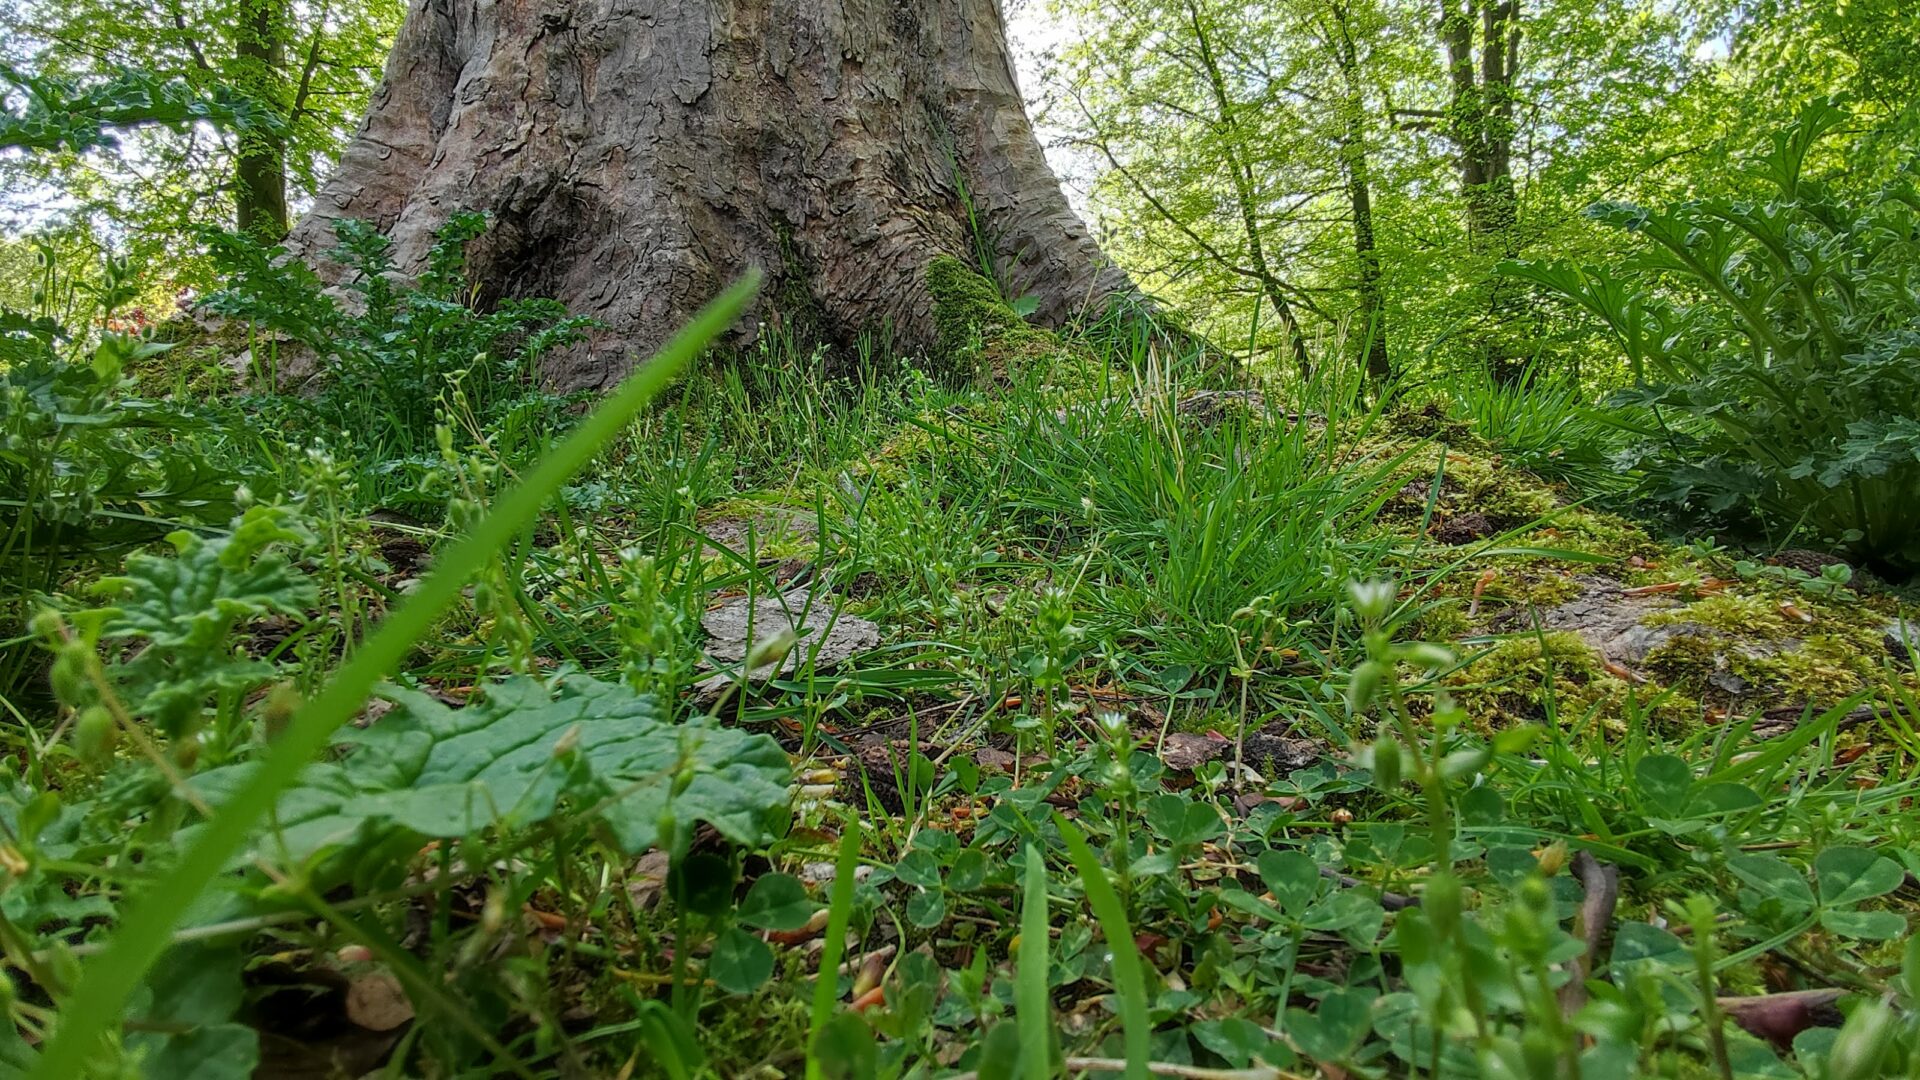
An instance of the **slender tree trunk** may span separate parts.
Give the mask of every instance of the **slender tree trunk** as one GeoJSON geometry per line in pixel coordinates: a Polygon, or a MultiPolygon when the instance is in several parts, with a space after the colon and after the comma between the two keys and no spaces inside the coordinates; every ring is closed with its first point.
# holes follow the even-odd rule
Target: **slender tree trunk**
{"type": "MultiPolygon", "coordinates": [[[[258,130],[242,133],[234,181],[237,230],[268,242],[277,242],[288,233],[286,149],[283,135],[258,130]]],[[[240,6],[235,51],[241,83],[264,100],[273,100],[283,60],[282,38],[285,26],[278,0],[246,0],[240,6]]]]}
{"type": "MultiPolygon", "coordinates": [[[[1516,129],[1514,118],[1514,79],[1520,49],[1519,0],[1440,0],[1439,34],[1447,52],[1452,99],[1443,128],[1456,148],[1473,249],[1488,261],[1520,254],[1517,194],[1511,170],[1512,143],[1516,129]]],[[[1526,318],[1524,295],[1492,278],[1485,285],[1487,330],[1479,335],[1483,358],[1497,379],[1510,382],[1521,376],[1525,358],[1512,346],[1510,329],[1526,318]]]]}
{"type": "Polygon", "coordinates": [[[1342,156],[1347,180],[1353,228],[1353,241],[1358,271],[1358,293],[1364,332],[1360,340],[1363,366],[1370,380],[1383,387],[1392,377],[1388,330],[1381,285],[1382,269],[1374,234],[1365,99],[1361,85],[1358,54],[1344,4],[1337,2],[1330,4],[1335,24],[1332,42],[1345,93],[1342,156]]]}
{"type": "Polygon", "coordinates": [[[1189,2],[1187,9],[1190,25],[1200,52],[1199,56],[1217,111],[1226,161],[1246,239],[1248,259],[1264,295],[1272,306],[1281,322],[1297,367],[1303,379],[1312,378],[1312,364],[1302,327],[1287,296],[1284,283],[1269,261],[1259,220],[1252,170],[1240,150],[1237,110],[1197,7],[1189,2]]]}
{"type": "Polygon", "coordinates": [[[1518,0],[1501,0],[1483,5],[1477,0],[1466,0],[1458,7],[1454,0],[1441,0],[1439,29],[1447,53],[1452,99],[1446,120],[1446,133],[1456,148],[1463,194],[1468,208],[1470,229],[1479,244],[1509,256],[1517,252],[1513,232],[1517,221],[1517,199],[1511,172],[1511,146],[1514,133],[1512,76],[1519,48],[1518,0]],[[1480,17],[1477,63],[1474,14],[1477,8],[1480,17]]]}
{"type": "Polygon", "coordinates": [[[761,265],[772,278],[744,337],[775,316],[805,322],[837,340],[884,328],[902,348],[935,348],[933,302],[924,283],[926,267],[943,253],[969,261],[978,237],[998,257],[1009,294],[1036,298],[1038,320],[1056,326],[1132,287],[1103,257],[1061,193],[1024,112],[994,0],[414,0],[363,128],[290,243],[322,271],[334,219],[369,218],[390,235],[401,268],[418,267],[438,227],[457,209],[487,210],[493,226],[469,251],[471,273],[493,295],[548,295],[605,324],[588,342],[550,364],[547,376],[562,387],[607,385],[747,266],[761,265]]]}

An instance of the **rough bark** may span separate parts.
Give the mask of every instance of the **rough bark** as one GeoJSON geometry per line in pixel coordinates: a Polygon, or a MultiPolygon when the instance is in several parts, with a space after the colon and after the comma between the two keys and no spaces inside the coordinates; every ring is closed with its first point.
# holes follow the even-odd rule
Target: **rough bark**
{"type": "Polygon", "coordinates": [[[1471,231],[1481,243],[1505,256],[1517,253],[1513,230],[1517,222],[1517,196],[1511,171],[1511,149],[1515,130],[1513,74],[1517,65],[1520,40],[1518,0],[1468,1],[1459,7],[1453,0],[1441,0],[1439,30],[1447,52],[1452,98],[1445,131],[1456,149],[1471,231]],[[1476,63],[1475,11],[1479,18],[1476,63]]]}
{"type": "Polygon", "coordinates": [[[760,265],[771,277],[747,336],[774,320],[802,323],[841,340],[865,330],[888,330],[897,348],[933,348],[937,344],[924,271],[942,253],[972,261],[974,220],[998,257],[1009,295],[1037,297],[1037,319],[1056,325],[1132,286],[1106,261],[1063,197],[1024,112],[994,0],[413,0],[366,122],[290,243],[322,271],[333,219],[370,218],[392,237],[400,267],[418,266],[436,228],[458,209],[487,210],[494,225],[470,253],[473,276],[495,295],[547,295],[607,324],[590,342],[555,362],[547,375],[567,388],[608,384],[748,265],[760,265]]]}

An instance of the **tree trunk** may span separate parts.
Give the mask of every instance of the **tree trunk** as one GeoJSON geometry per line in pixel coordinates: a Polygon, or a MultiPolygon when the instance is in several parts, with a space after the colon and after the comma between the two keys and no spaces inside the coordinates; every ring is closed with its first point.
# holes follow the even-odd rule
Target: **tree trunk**
{"type": "MultiPolygon", "coordinates": [[[[277,242],[288,233],[287,184],[284,137],[276,133],[251,130],[243,133],[236,163],[234,191],[237,230],[269,243],[277,242]]],[[[235,37],[236,64],[242,85],[265,101],[274,99],[284,54],[281,39],[284,27],[276,0],[245,0],[238,9],[240,22],[235,37]]]]}
{"type": "MultiPolygon", "coordinates": [[[[1518,198],[1511,170],[1512,145],[1516,129],[1514,114],[1514,82],[1521,40],[1519,0],[1466,0],[1457,8],[1454,0],[1440,0],[1439,32],[1447,52],[1452,94],[1445,130],[1457,151],[1470,240],[1476,253],[1490,261],[1519,255],[1518,198]],[[1476,11],[1478,35],[1476,62],[1476,11]]],[[[1486,283],[1485,327],[1477,336],[1482,359],[1500,382],[1514,383],[1524,374],[1527,355],[1515,347],[1513,331],[1530,318],[1524,293],[1493,276],[1486,283]]]]}
{"type": "Polygon", "coordinates": [[[436,228],[458,209],[487,210],[494,224],[470,251],[470,272],[493,295],[546,295],[606,324],[589,342],[551,363],[547,376],[563,388],[608,385],[723,286],[756,263],[771,277],[745,337],[775,318],[818,328],[834,340],[883,329],[900,349],[937,349],[925,268],[943,253],[972,261],[977,220],[1011,297],[1035,296],[1038,320],[1056,326],[1132,285],[1106,262],[1064,198],[1028,122],[1010,62],[997,0],[413,0],[365,124],[291,239],[291,249],[320,265],[335,218],[369,218],[392,237],[399,266],[417,268],[436,228]]]}
{"type": "Polygon", "coordinates": [[[1189,1],[1186,10],[1199,52],[1199,57],[1218,115],[1217,125],[1225,136],[1222,147],[1246,238],[1248,258],[1263,293],[1281,321],[1295,364],[1303,380],[1311,381],[1312,365],[1302,326],[1286,294],[1285,286],[1268,258],[1259,219],[1251,165],[1243,158],[1236,105],[1229,91],[1226,78],[1215,57],[1210,39],[1197,6],[1189,1]]]}
{"type": "Polygon", "coordinates": [[[1505,256],[1516,254],[1517,197],[1511,171],[1511,149],[1515,128],[1513,106],[1513,77],[1520,41],[1518,0],[1491,0],[1483,5],[1470,0],[1456,9],[1453,0],[1441,0],[1439,29],[1447,54],[1453,96],[1445,130],[1458,155],[1462,187],[1468,208],[1469,226],[1478,243],[1505,256]],[[1474,12],[1479,11],[1478,64],[1476,60],[1474,12]]]}
{"type": "Polygon", "coordinates": [[[1353,226],[1353,244],[1358,266],[1358,292],[1364,329],[1360,340],[1362,365],[1371,381],[1383,387],[1391,380],[1392,370],[1381,282],[1382,270],[1373,226],[1370,161],[1368,152],[1365,97],[1361,85],[1359,56],[1345,6],[1337,2],[1330,5],[1335,31],[1330,37],[1344,88],[1344,129],[1341,147],[1353,226]]]}

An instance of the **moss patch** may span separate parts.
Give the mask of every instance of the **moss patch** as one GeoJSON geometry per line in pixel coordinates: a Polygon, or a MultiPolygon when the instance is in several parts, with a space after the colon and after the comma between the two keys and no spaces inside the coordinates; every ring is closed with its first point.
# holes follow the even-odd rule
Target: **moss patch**
{"type": "Polygon", "coordinates": [[[1698,701],[1678,693],[1663,693],[1656,687],[1637,687],[1610,672],[1601,657],[1574,632],[1551,632],[1519,636],[1503,641],[1445,680],[1453,695],[1475,720],[1489,729],[1548,720],[1550,712],[1565,727],[1593,715],[1610,730],[1623,730],[1626,719],[1637,706],[1647,718],[1663,725],[1683,724],[1701,717],[1698,701]]]}
{"type": "Polygon", "coordinates": [[[1737,688],[1741,696],[1783,706],[1831,705],[1877,683],[1882,677],[1884,615],[1860,604],[1816,603],[1805,597],[1783,598],[1763,587],[1709,595],[1688,605],[1647,617],[1647,625],[1675,627],[1679,633],[1649,652],[1643,665],[1647,672],[1695,693],[1730,693],[1737,688]],[[1812,617],[1810,623],[1789,612],[1802,612],[1812,617]]]}
{"type": "Polygon", "coordinates": [[[998,376],[1063,352],[1064,347],[1057,335],[1026,322],[1001,298],[992,283],[955,257],[939,256],[926,269],[926,284],[934,303],[934,320],[940,353],[939,360],[958,374],[998,376]]]}

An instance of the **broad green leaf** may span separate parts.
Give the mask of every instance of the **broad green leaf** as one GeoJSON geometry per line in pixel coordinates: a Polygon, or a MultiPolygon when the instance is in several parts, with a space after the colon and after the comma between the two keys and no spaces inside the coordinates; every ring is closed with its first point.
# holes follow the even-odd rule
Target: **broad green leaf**
{"type": "Polygon", "coordinates": [[[157,964],[142,995],[149,999],[144,1008],[137,1008],[141,1027],[127,1036],[128,1051],[141,1056],[143,1074],[153,1080],[245,1080],[253,1074],[259,1059],[259,1036],[251,1027],[231,1021],[242,1000],[241,956],[236,948],[183,947],[173,950],[157,964]]]}
{"type": "Polygon", "coordinates": [[[1904,934],[1907,929],[1907,920],[1897,913],[1882,911],[1827,910],[1821,913],[1820,922],[1823,927],[1838,936],[1867,940],[1891,940],[1904,934]]]}
{"type": "Polygon", "coordinates": [[[762,929],[780,931],[795,930],[805,925],[821,905],[812,899],[799,879],[787,874],[773,873],[764,875],[755,880],[739,907],[736,917],[744,924],[762,929]]]}
{"type": "Polygon", "coordinates": [[[1636,966],[1645,965],[1662,968],[1680,967],[1690,963],[1690,955],[1684,942],[1666,930],[1638,920],[1631,920],[1621,923],[1616,933],[1610,964],[1615,969],[1617,982],[1626,971],[1636,966]]]}
{"type": "Polygon", "coordinates": [[[770,978],[774,965],[774,957],[768,945],[755,935],[735,926],[721,935],[715,943],[707,967],[708,976],[719,986],[730,993],[745,994],[755,991],[770,978]]]}
{"type": "Polygon", "coordinates": [[[1639,759],[1634,768],[1636,786],[1640,794],[1654,807],[1667,814],[1678,815],[1684,807],[1694,782],[1691,768],[1684,760],[1675,756],[1662,754],[1651,754],[1639,759]]]}
{"type": "Polygon", "coordinates": [[[901,858],[894,868],[895,876],[902,882],[923,888],[938,889],[942,881],[938,862],[934,854],[927,850],[916,848],[901,858]]]}
{"type": "Polygon", "coordinates": [[[960,852],[955,858],[947,876],[947,887],[957,892],[968,892],[980,888],[985,882],[989,867],[988,858],[984,852],[976,848],[969,848],[960,852]]]}
{"type": "Polygon", "coordinates": [[[327,745],[335,730],[358,710],[383,674],[398,665],[415,642],[424,637],[478,569],[535,518],[547,501],[607,443],[623,429],[634,414],[738,316],[759,288],[756,272],[709,305],[649,363],[645,364],[516,485],[506,492],[466,538],[436,561],[436,567],[332,678],[319,695],[299,710],[265,755],[258,772],[225,803],[206,828],[187,843],[171,870],[134,898],[102,953],[84,966],[81,981],[63,1005],[62,1021],[35,1066],[34,1077],[63,1080],[79,1075],[105,1029],[119,1018],[129,995],[168,944],[172,932],[197,898],[246,846],[257,822],[273,808],[280,793],[296,783],[302,771],[327,745]]]}
{"type": "Polygon", "coordinates": [[[1756,890],[1764,898],[1777,900],[1792,911],[1813,907],[1816,900],[1802,873],[1790,863],[1777,856],[1762,854],[1742,854],[1731,857],[1728,861],[1729,870],[1756,890]]]}
{"type": "Polygon", "coordinates": [[[937,927],[946,919],[946,909],[944,891],[937,888],[917,891],[909,897],[906,908],[909,923],[919,928],[926,929],[937,927]]]}
{"type": "Polygon", "coordinates": [[[1814,859],[1814,869],[1822,905],[1834,906],[1855,903],[1891,892],[1900,886],[1905,875],[1896,861],[1859,847],[1836,847],[1822,850],[1814,859]]]}
{"type": "Polygon", "coordinates": [[[1188,1026],[1188,1031],[1201,1046],[1224,1059],[1236,1068],[1246,1069],[1256,1056],[1265,1051],[1271,1041],[1259,1025],[1242,1017],[1228,1017],[1221,1019],[1196,1022],[1188,1026]]]}
{"type": "Polygon", "coordinates": [[[1303,912],[1320,889],[1322,881],[1317,863],[1310,857],[1298,851],[1287,849],[1269,849],[1258,856],[1257,867],[1262,878],[1281,909],[1297,917],[1303,912]]]}
{"type": "MultiPolygon", "coordinates": [[[[566,800],[578,811],[596,806],[623,849],[634,853],[663,842],[658,827],[664,812],[679,822],[704,821],[740,844],[765,840],[770,814],[787,803],[788,761],[777,742],[702,717],[678,725],[665,721],[654,701],[621,685],[572,674],[549,684],[519,675],[488,687],[482,699],[455,710],[424,693],[391,688],[384,694],[398,706],[375,725],[350,733],[343,759],[310,765],[276,803],[276,831],[256,840],[256,854],[299,862],[332,848],[370,841],[394,827],[428,837],[454,838],[493,828],[520,829],[552,819],[566,800]]],[[[258,769],[245,764],[206,771],[193,781],[211,805],[222,806],[258,769]]]]}

